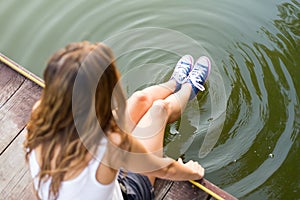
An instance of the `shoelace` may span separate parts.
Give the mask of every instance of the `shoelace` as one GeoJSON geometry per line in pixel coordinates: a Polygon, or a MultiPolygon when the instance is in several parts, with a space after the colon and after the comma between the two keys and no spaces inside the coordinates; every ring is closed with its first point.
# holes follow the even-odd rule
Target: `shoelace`
{"type": "Polygon", "coordinates": [[[198,64],[201,68],[193,70],[192,71],[190,74],[190,80],[196,88],[197,88],[201,91],[204,91],[205,89],[205,88],[201,83],[205,84],[204,83],[205,79],[203,77],[205,74],[207,70],[204,68],[200,66],[202,65],[198,64]]]}
{"type": "Polygon", "coordinates": [[[188,68],[182,65],[183,64],[188,65],[188,67],[191,67],[191,64],[181,61],[180,65],[181,63],[181,65],[178,66],[174,74],[174,76],[176,79],[178,81],[182,83],[185,82],[188,76],[183,79],[183,76],[187,74],[188,74],[189,69],[186,69],[188,68]]]}

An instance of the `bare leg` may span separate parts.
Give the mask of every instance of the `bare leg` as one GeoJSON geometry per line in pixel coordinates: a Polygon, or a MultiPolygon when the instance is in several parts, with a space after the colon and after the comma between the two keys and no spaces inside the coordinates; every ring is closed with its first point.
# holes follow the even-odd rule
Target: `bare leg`
{"type": "Polygon", "coordinates": [[[175,80],[171,80],[167,82],[162,84],[151,86],[140,91],[135,92],[127,101],[127,110],[129,118],[127,123],[129,126],[130,131],[134,128],[139,121],[153,104],[153,102],[159,99],[164,99],[170,95],[173,94],[174,90],[175,90],[176,84],[175,80]]]}
{"type": "Polygon", "coordinates": [[[176,93],[173,95],[168,96],[165,100],[168,104],[172,106],[169,110],[170,111],[168,119],[168,123],[175,121],[179,118],[186,105],[189,100],[189,99],[191,92],[192,87],[189,83],[185,83],[184,85],[183,83],[181,90],[180,90],[176,93]]]}
{"type": "MultiPolygon", "coordinates": [[[[182,88],[176,93],[169,96],[163,100],[156,100],[141,119],[139,121],[132,133],[149,151],[149,152],[157,154],[162,157],[163,141],[166,124],[171,120],[176,120],[180,116],[188,101],[191,91],[191,85],[188,83],[182,85],[182,88]]],[[[153,185],[156,177],[148,176],[148,177],[153,185]]]]}

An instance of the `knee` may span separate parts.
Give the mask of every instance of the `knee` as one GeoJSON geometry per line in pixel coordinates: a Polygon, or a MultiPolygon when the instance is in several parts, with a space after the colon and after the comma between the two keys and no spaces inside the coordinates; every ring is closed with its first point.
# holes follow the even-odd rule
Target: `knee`
{"type": "Polygon", "coordinates": [[[135,102],[136,103],[140,105],[146,106],[147,108],[147,106],[150,107],[152,103],[151,99],[145,92],[141,91],[138,91],[134,93],[133,96],[132,96],[135,102]]]}
{"type": "Polygon", "coordinates": [[[169,112],[171,108],[171,107],[170,103],[167,102],[163,100],[157,100],[155,101],[154,101],[152,106],[151,109],[152,113],[154,113],[158,116],[156,117],[167,117],[169,112]]]}

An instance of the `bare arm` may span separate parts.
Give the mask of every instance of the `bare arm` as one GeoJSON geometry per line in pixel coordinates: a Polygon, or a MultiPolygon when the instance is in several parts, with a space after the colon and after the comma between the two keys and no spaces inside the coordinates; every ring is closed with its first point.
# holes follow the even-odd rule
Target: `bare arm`
{"type": "Polygon", "coordinates": [[[130,135],[130,152],[121,149],[115,145],[119,146],[116,142],[121,141],[113,134],[108,138],[113,138],[114,142],[113,143],[115,144],[110,151],[111,152],[107,158],[109,159],[110,167],[117,169],[122,168],[136,173],[140,173],[149,176],[153,176],[165,179],[174,180],[194,180],[201,179],[204,175],[204,169],[198,162],[190,161],[184,164],[181,159],[177,161],[170,158],[163,158],[156,155],[160,152],[148,152],[146,148],[136,139],[130,135]]]}
{"type": "Polygon", "coordinates": [[[177,181],[193,180],[197,180],[203,178],[205,170],[204,169],[198,162],[195,162],[191,160],[188,162],[184,164],[180,158],[178,162],[174,160],[172,163],[164,168],[158,170],[153,172],[147,173],[144,174],[158,177],[163,179],[167,179],[177,181]]]}

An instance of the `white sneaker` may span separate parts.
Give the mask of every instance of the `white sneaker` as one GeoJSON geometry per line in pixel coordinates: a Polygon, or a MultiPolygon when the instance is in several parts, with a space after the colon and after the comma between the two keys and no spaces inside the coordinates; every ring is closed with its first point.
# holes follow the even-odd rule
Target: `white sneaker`
{"type": "Polygon", "coordinates": [[[193,67],[194,60],[192,56],[190,55],[185,55],[178,61],[176,65],[172,75],[170,79],[175,79],[175,80],[178,84],[182,84],[186,82],[190,72],[192,71],[193,67]]]}
{"type": "Polygon", "coordinates": [[[203,86],[207,79],[210,73],[211,65],[210,59],[209,58],[205,56],[201,56],[196,62],[192,70],[189,74],[188,79],[187,77],[187,82],[191,83],[193,90],[191,99],[195,97],[199,91],[204,91],[205,89],[205,87],[203,86]]]}

